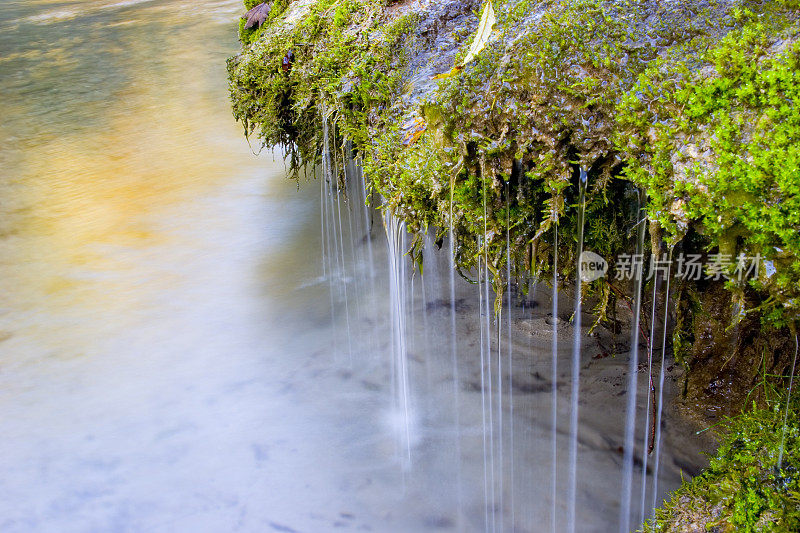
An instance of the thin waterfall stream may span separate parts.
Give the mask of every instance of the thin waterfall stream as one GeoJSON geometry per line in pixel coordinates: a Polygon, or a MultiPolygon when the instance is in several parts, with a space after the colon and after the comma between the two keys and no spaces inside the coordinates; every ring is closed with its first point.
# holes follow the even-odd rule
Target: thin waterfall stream
{"type": "Polygon", "coordinates": [[[404,470],[410,468],[412,459],[411,446],[411,410],[410,387],[408,374],[407,343],[408,334],[406,323],[407,279],[403,254],[405,239],[405,226],[388,209],[385,213],[385,225],[389,254],[388,258],[390,277],[390,303],[392,330],[392,369],[394,396],[394,409],[391,417],[393,425],[397,426],[400,441],[399,452],[404,470]]]}
{"type": "Polygon", "coordinates": [[[558,531],[557,523],[558,509],[558,440],[557,436],[558,420],[558,362],[559,356],[558,352],[559,320],[558,315],[559,311],[558,296],[559,287],[558,278],[558,259],[557,255],[558,245],[558,214],[554,207],[553,238],[553,272],[550,321],[552,326],[551,339],[551,422],[551,506],[550,519],[553,533],[558,531]]]}
{"type": "Polygon", "coordinates": [[[633,491],[634,448],[635,444],[635,429],[638,383],[638,361],[640,333],[641,298],[643,279],[643,255],[645,235],[645,223],[643,197],[643,193],[639,192],[638,221],[636,225],[637,233],[636,256],[638,260],[634,267],[634,288],[633,322],[631,329],[631,339],[628,369],[628,379],[624,442],[623,448],[622,483],[619,528],[620,533],[627,532],[631,529],[631,502],[633,491]]]}
{"type": "Polygon", "coordinates": [[[638,521],[642,524],[647,518],[646,504],[647,496],[647,471],[649,458],[655,447],[655,443],[657,419],[654,382],[653,384],[653,360],[656,316],[657,308],[658,274],[653,267],[657,258],[653,257],[651,261],[651,273],[653,271],[651,303],[650,331],[647,340],[647,380],[649,393],[647,395],[645,414],[645,422],[642,426],[642,449],[641,462],[642,466],[640,508],[638,521]]]}
{"type": "Polygon", "coordinates": [[[656,402],[657,408],[655,427],[655,451],[652,483],[653,487],[652,492],[651,509],[656,509],[658,502],[658,485],[661,455],[661,439],[664,396],[667,338],[671,280],[671,269],[673,253],[673,249],[671,246],[668,256],[668,268],[665,276],[666,282],[666,287],[664,293],[664,306],[663,315],[661,353],[659,375],[658,397],[656,402]]]}
{"type": "Polygon", "coordinates": [[[578,451],[579,410],[581,350],[583,332],[581,328],[582,302],[581,255],[583,256],[584,232],[585,196],[588,180],[587,172],[581,167],[579,178],[579,188],[577,210],[578,239],[576,252],[575,301],[573,324],[573,338],[571,368],[570,427],[569,462],[569,474],[567,500],[568,507],[567,516],[567,532],[574,532],[576,528],[577,457],[578,451]]]}

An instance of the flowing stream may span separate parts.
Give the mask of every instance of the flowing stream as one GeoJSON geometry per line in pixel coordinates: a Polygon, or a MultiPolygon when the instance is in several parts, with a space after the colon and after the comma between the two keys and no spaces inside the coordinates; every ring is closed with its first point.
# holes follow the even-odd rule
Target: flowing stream
{"type": "Polygon", "coordinates": [[[608,338],[587,335],[589,316],[581,322],[581,300],[562,283],[560,300],[545,283],[523,297],[507,286],[500,315],[485,256],[471,284],[454,273],[452,239],[427,237],[422,272],[405,255],[413,239],[393,215],[366,207],[381,200],[367,194],[358,161],[346,161],[346,184],[337,183],[328,144],[322,168],[299,183],[288,181],[281,155],[265,150],[257,158],[230,115],[224,59],[236,52],[235,19],[243,11],[239,0],[11,0],[0,4],[0,425],[0,532],[260,532],[593,531],[636,528],[643,511],[631,495],[649,494],[649,508],[702,466],[704,443],[667,408],[681,377],[657,345],[649,358],[659,386],[657,449],[643,472],[643,427],[649,412],[647,378],[637,380],[637,327],[633,345],[607,355],[608,338]]]}

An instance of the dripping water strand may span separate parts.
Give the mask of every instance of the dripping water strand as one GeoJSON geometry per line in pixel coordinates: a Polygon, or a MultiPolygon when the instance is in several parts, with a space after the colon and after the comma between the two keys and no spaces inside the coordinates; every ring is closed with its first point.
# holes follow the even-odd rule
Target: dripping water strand
{"type": "Polygon", "coordinates": [[[405,279],[405,264],[403,258],[403,237],[405,233],[405,226],[386,208],[384,222],[388,243],[390,278],[390,293],[393,347],[392,365],[395,383],[395,391],[394,399],[396,411],[393,415],[400,417],[401,447],[401,463],[405,471],[411,467],[410,408],[410,395],[407,364],[406,296],[405,279]]]}
{"type": "MultiPolygon", "coordinates": [[[[525,308],[528,300],[528,296],[524,301],[523,306],[524,317],[529,320],[533,320],[538,284],[538,278],[534,272],[534,278],[529,282],[530,302],[532,302],[529,310],[525,308]]],[[[524,493],[529,494],[533,492],[535,487],[540,486],[534,476],[524,476],[527,480],[524,493]]],[[[529,441],[533,432],[530,425],[523,425],[523,431],[521,434],[525,443],[529,441]]],[[[534,340],[533,336],[528,336],[528,342],[526,343],[527,353],[534,353],[534,340]]],[[[522,506],[530,508],[525,517],[529,523],[534,521],[534,516],[535,510],[530,506],[522,506]]],[[[531,405],[527,411],[527,416],[532,418],[537,415],[535,407],[531,405]]],[[[531,262],[535,261],[534,253],[531,253],[531,262]]]]}
{"type": "MultiPolygon", "coordinates": [[[[482,282],[482,255],[477,254],[478,281],[479,309],[478,316],[480,335],[480,363],[481,397],[482,425],[483,447],[484,483],[484,503],[485,511],[484,515],[485,531],[489,532],[489,509],[490,503],[489,474],[488,470],[489,464],[487,459],[488,453],[487,432],[486,393],[486,382],[485,361],[486,357],[484,337],[483,318],[484,306],[482,282]]],[[[480,249],[481,241],[480,236],[477,236],[478,249],[480,249]]]]}
{"type": "MultiPolygon", "coordinates": [[[[363,264],[362,248],[357,243],[357,239],[353,224],[353,219],[356,218],[356,229],[358,220],[354,215],[355,204],[352,200],[356,197],[352,189],[359,186],[356,179],[355,181],[352,153],[352,144],[349,140],[344,143],[344,163],[345,181],[344,185],[345,195],[346,216],[348,223],[350,241],[353,278],[359,279],[358,272],[359,266],[363,264]]],[[[354,301],[356,324],[359,328],[363,328],[365,315],[363,307],[364,303],[362,298],[356,297],[354,301]]],[[[357,331],[358,338],[364,337],[362,333],[357,331]]],[[[357,297],[360,284],[355,287],[357,297]]]]}
{"type": "MultiPolygon", "coordinates": [[[[499,469],[498,476],[498,485],[497,489],[499,502],[499,529],[502,533],[504,529],[504,478],[503,471],[504,459],[503,422],[502,371],[502,339],[501,335],[502,325],[502,306],[495,314],[497,338],[497,442],[497,465],[499,469]]],[[[502,289],[500,294],[502,298],[502,289]]]]}
{"type": "Polygon", "coordinates": [[[571,394],[568,489],[567,500],[568,507],[567,516],[568,520],[567,532],[574,533],[576,526],[576,495],[577,473],[577,443],[579,415],[578,411],[580,376],[581,334],[582,295],[581,264],[581,256],[583,252],[585,201],[585,194],[588,178],[586,171],[581,167],[580,172],[578,212],[578,241],[576,257],[576,294],[573,326],[573,340],[571,368],[571,394]]]}
{"type": "Polygon", "coordinates": [[[489,284],[488,229],[487,202],[486,193],[486,170],[483,164],[481,170],[482,184],[484,229],[483,234],[484,297],[485,313],[485,349],[487,368],[487,378],[488,414],[490,482],[489,500],[491,515],[491,531],[496,531],[497,520],[495,506],[495,441],[494,424],[493,377],[491,359],[491,307],[489,301],[489,284]]]}
{"type": "Polygon", "coordinates": [[[656,301],[658,282],[658,274],[654,267],[655,260],[655,256],[651,256],[651,270],[653,278],[653,284],[651,309],[650,332],[647,343],[648,345],[648,387],[647,402],[645,412],[645,423],[643,427],[642,446],[642,465],[641,488],[639,523],[643,523],[647,516],[645,513],[647,490],[647,473],[648,459],[650,454],[653,450],[655,431],[651,431],[651,425],[656,423],[656,413],[651,413],[651,409],[656,410],[653,385],[652,362],[654,345],[654,341],[656,313],[656,301]]]}
{"type": "Polygon", "coordinates": [[[504,457],[503,425],[502,370],[502,339],[501,335],[502,325],[502,307],[498,312],[496,317],[497,329],[497,380],[498,384],[497,397],[498,425],[498,429],[497,433],[499,442],[498,447],[499,485],[498,490],[499,494],[500,524],[500,531],[504,531],[504,477],[503,473],[504,457]]]}
{"type": "Polygon", "coordinates": [[[342,277],[341,284],[345,305],[345,315],[347,328],[348,348],[349,360],[352,362],[353,353],[352,348],[352,338],[349,308],[347,268],[346,269],[344,242],[344,233],[342,221],[341,196],[342,196],[339,184],[334,172],[333,177],[336,182],[335,192],[336,196],[338,222],[339,226],[338,231],[340,241],[341,263],[341,273],[342,277]]]}
{"type": "Polygon", "coordinates": [[[453,208],[453,186],[451,185],[450,194],[449,217],[449,243],[450,309],[451,347],[451,359],[453,378],[454,412],[456,459],[456,480],[458,509],[456,525],[460,531],[462,529],[461,520],[463,505],[463,500],[461,474],[461,443],[460,420],[460,402],[459,391],[460,385],[456,336],[456,309],[455,286],[455,254],[453,208]]]}
{"type": "Polygon", "coordinates": [[[363,171],[356,165],[356,172],[359,178],[360,188],[363,194],[362,199],[363,197],[364,230],[367,248],[367,252],[369,272],[370,279],[374,282],[375,277],[373,256],[371,232],[370,210],[368,204],[367,191],[363,171]]]}
{"type": "Polygon", "coordinates": [[[321,248],[322,272],[323,280],[328,280],[328,271],[326,261],[326,245],[325,241],[326,237],[325,212],[325,191],[324,178],[320,178],[320,228],[321,232],[320,234],[321,238],[320,242],[321,248]]]}
{"type": "MultiPolygon", "coordinates": [[[[322,251],[322,259],[324,276],[328,283],[328,290],[330,302],[331,320],[331,324],[335,327],[336,317],[334,299],[332,252],[330,244],[331,240],[330,233],[332,229],[328,220],[329,214],[328,199],[329,199],[327,178],[324,172],[320,178],[321,192],[321,217],[322,234],[321,239],[322,251]]],[[[337,335],[332,335],[333,342],[334,354],[337,353],[336,345],[337,335]]]]}
{"type": "Polygon", "coordinates": [[[337,260],[339,272],[341,278],[339,283],[345,304],[345,315],[347,334],[349,358],[351,362],[353,353],[352,348],[352,340],[350,324],[349,308],[344,245],[343,229],[341,213],[341,203],[340,199],[341,195],[340,187],[331,158],[330,145],[330,133],[327,118],[323,119],[323,156],[322,160],[323,168],[323,174],[330,183],[336,198],[337,217],[334,217],[334,230],[338,235],[338,241],[337,260]],[[338,218],[338,228],[335,226],[338,218]]]}
{"type": "MultiPolygon", "coordinates": [[[[327,117],[323,121],[323,136],[322,181],[325,192],[325,203],[326,235],[328,262],[328,275],[332,320],[335,330],[337,319],[336,307],[334,300],[334,292],[341,296],[341,281],[343,277],[341,273],[339,243],[337,236],[338,230],[334,213],[334,185],[332,181],[332,173],[330,169],[329,150],[329,129],[327,117]]],[[[338,335],[334,335],[334,354],[338,355],[337,345],[338,341],[338,335]]]]}
{"type": "Polygon", "coordinates": [[[656,429],[655,442],[655,452],[653,474],[653,491],[651,503],[651,509],[655,509],[657,505],[658,489],[661,448],[661,424],[663,404],[663,392],[665,381],[665,366],[666,348],[667,330],[669,314],[670,287],[671,277],[671,269],[673,249],[671,247],[669,252],[667,273],[666,277],[667,281],[665,292],[664,314],[662,338],[661,353],[661,364],[659,374],[659,387],[657,403],[657,412],[655,425],[656,429]]]}
{"type": "MultiPolygon", "coordinates": [[[[367,191],[363,172],[358,164],[353,160],[354,173],[357,178],[357,184],[359,188],[359,195],[360,207],[363,214],[363,233],[366,246],[366,261],[368,269],[367,274],[369,278],[372,296],[377,293],[375,278],[374,262],[371,227],[370,206],[371,202],[367,202],[367,191]]],[[[366,304],[369,308],[364,311],[368,316],[375,316],[376,310],[376,303],[374,298],[369,298],[366,304]]],[[[372,354],[377,352],[377,343],[375,335],[368,334],[370,350],[372,354]]]]}
{"type": "MultiPolygon", "coordinates": [[[[628,369],[627,400],[623,455],[623,465],[620,516],[620,533],[630,533],[630,514],[632,490],[634,446],[635,440],[635,424],[637,393],[637,386],[639,327],[641,306],[642,274],[642,261],[637,261],[635,269],[635,292],[634,297],[633,322],[631,326],[631,336],[630,357],[628,369]]],[[[637,216],[641,217],[637,224],[638,229],[636,257],[641,258],[643,253],[645,232],[645,219],[643,215],[643,193],[639,191],[639,206],[637,212],[637,216]]]]}
{"type": "Polygon", "coordinates": [[[557,437],[558,415],[557,405],[558,401],[557,381],[558,377],[558,269],[558,215],[555,200],[553,206],[554,212],[552,216],[555,218],[553,225],[553,276],[552,299],[552,327],[553,327],[551,344],[552,356],[552,368],[551,381],[552,385],[551,426],[551,470],[552,483],[551,492],[551,520],[553,533],[557,533],[557,498],[558,460],[557,437]]]}
{"type": "MultiPolygon", "coordinates": [[[[420,271],[421,285],[423,329],[423,341],[424,353],[430,354],[429,323],[427,311],[429,294],[426,288],[426,280],[429,280],[435,287],[437,279],[435,269],[435,263],[430,256],[433,244],[430,235],[426,235],[426,241],[423,250],[423,267],[420,271]],[[428,255],[427,261],[424,255],[428,255]],[[424,274],[427,270],[428,275],[424,274]]],[[[432,389],[432,373],[430,357],[425,357],[426,381],[428,392],[432,389]]],[[[427,394],[428,407],[432,399],[431,394],[427,394]]],[[[412,316],[415,314],[412,307],[412,316]]]]}
{"type": "Polygon", "coordinates": [[[506,243],[507,271],[506,275],[507,281],[507,360],[508,384],[509,426],[510,474],[510,500],[509,505],[511,512],[510,520],[512,529],[514,528],[515,522],[514,489],[515,472],[514,459],[514,415],[513,392],[512,336],[511,321],[511,263],[510,240],[510,208],[509,185],[507,182],[506,187],[506,212],[507,216],[506,225],[506,243]]]}
{"type": "Polygon", "coordinates": [[[416,326],[416,313],[414,313],[415,305],[415,288],[416,268],[412,267],[412,271],[410,277],[408,295],[408,307],[409,311],[407,315],[407,323],[409,328],[408,331],[412,333],[408,338],[408,348],[411,353],[417,353],[416,326]]]}

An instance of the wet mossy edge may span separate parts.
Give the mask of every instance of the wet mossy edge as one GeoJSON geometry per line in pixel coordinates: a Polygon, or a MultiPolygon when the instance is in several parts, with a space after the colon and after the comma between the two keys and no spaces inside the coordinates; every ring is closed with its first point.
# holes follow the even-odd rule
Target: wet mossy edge
{"type": "Polygon", "coordinates": [[[765,532],[791,533],[800,530],[800,427],[798,417],[800,402],[795,394],[788,406],[785,392],[776,390],[765,380],[759,385],[765,388],[766,400],[760,405],[754,403],[739,415],[725,419],[715,430],[719,435],[720,444],[716,454],[711,457],[709,466],[700,474],[684,482],[642,527],[640,531],[647,532],[680,533],[690,531],[704,531],[717,533],[738,532],[748,533],[765,532]]]}

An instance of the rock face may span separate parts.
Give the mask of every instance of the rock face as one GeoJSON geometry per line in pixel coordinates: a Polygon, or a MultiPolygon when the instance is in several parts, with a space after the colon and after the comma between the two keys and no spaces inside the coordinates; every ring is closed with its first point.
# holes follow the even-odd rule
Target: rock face
{"type": "MultiPolygon", "coordinates": [[[[412,232],[435,228],[443,237],[452,226],[458,268],[466,274],[482,255],[494,274],[497,288],[533,277],[552,278],[553,258],[558,255],[561,277],[575,275],[577,222],[575,207],[579,168],[588,170],[590,183],[586,201],[585,246],[609,262],[611,275],[585,285],[585,290],[598,298],[597,320],[614,322],[615,308],[629,298],[633,285],[612,275],[621,255],[635,252],[633,229],[643,215],[648,217],[649,253],[657,258],[671,250],[673,260],[676,358],[690,369],[686,397],[712,407],[731,400],[734,411],[756,379],[758,365],[769,374],[786,375],[790,362],[790,333],[800,317],[800,49],[797,1],[572,1],[494,0],[497,22],[486,46],[474,61],[454,71],[466,54],[486,4],[476,1],[297,0],[275,3],[260,29],[242,29],[243,52],[229,61],[234,116],[266,145],[283,145],[295,172],[320,162],[324,131],[329,131],[333,160],[344,170],[344,148],[352,146],[385,207],[405,219],[412,232]],[[706,266],[693,279],[684,268],[687,255],[706,266]],[[512,280],[503,275],[510,260],[512,280]]],[[[420,254],[422,239],[416,240],[410,254],[420,254]]]]}

